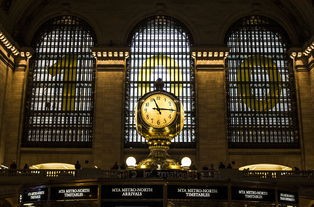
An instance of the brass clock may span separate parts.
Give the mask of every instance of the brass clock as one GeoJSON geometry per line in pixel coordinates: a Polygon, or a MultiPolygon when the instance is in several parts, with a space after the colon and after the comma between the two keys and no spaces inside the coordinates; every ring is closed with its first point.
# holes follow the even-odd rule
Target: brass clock
{"type": "Polygon", "coordinates": [[[135,109],[135,118],[136,128],[139,134],[148,140],[158,138],[172,138],[179,134],[183,127],[184,118],[184,114],[183,107],[179,99],[173,94],[168,92],[161,89],[157,89],[157,90],[147,93],[140,98],[135,109]]]}
{"type": "Polygon", "coordinates": [[[140,169],[172,169],[177,170],[182,168],[179,163],[171,158],[167,152],[172,139],[180,133],[183,128],[184,120],[184,112],[183,107],[179,99],[173,94],[163,90],[163,83],[161,79],[157,79],[155,83],[156,90],[144,94],[138,101],[135,110],[135,120],[137,132],[146,139],[149,146],[150,153],[147,158],[138,163],[137,168],[140,169]]]}

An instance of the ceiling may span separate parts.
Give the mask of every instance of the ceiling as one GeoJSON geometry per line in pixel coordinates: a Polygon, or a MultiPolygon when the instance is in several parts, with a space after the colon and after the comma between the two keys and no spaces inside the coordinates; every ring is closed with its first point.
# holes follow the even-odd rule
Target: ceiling
{"type": "Polygon", "coordinates": [[[287,30],[293,45],[302,45],[313,36],[314,32],[314,0],[308,0],[209,0],[133,0],[38,0],[2,0],[0,7],[0,29],[10,35],[15,42],[22,46],[29,46],[36,31],[42,23],[55,16],[69,14],[79,16],[90,24],[94,29],[99,40],[98,44],[103,45],[109,44],[109,42],[124,46],[127,44],[127,35],[137,23],[146,17],[158,14],[162,14],[174,16],[188,26],[194,37],[196,45],[204,45],[223,44],[223,36],[230,24],[245,15],[257,14],[269,16],[274,19],[287,30]]]}

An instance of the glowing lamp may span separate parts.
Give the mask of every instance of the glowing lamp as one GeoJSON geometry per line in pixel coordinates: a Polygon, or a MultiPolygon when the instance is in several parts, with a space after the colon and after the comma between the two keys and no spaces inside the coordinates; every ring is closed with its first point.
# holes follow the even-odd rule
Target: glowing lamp
{"type": "Polygon", "coordinates": [[[184,168],[189,168],[190,167],[192,162],[190,158],[188,157],[183,157],[181,160],[181,166],[184,168]]]}
{"type": "Polygon", "coordinates": [[[136,159],[133,157],[131,156],[127,158],[126,161],[126,165],[129,167],[135,167],[136,165],[136,159]]]}

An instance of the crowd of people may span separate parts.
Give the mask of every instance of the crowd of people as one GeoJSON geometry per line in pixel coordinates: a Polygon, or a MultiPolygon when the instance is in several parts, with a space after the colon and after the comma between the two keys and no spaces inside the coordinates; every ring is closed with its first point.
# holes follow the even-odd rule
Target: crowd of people
{"type": "MultiPolygon", "coordinates": [[[[236,169],[235,162],[236,161],[231,161],[230,163],[226,164],[225,163],[221,161],[216,166],[212,163],[208,166],[204,166],[200,169],[203,171],[212,171],[222,169],[236,169]]],[[[95,168],[89,160],[85,160],[84,162],[85,163],[81,165],[80,161],[78,159],[74,164],[75,170],[88,169],[86,168],[92,169],[90,168],[95,168]]],[[[110,169],[113,170],[123,170],[127,169],[126,165],[124,164],[120,164],[120,163],[116,161],[112,166],[110,169]]],[[[16,161],[13,160],[10,164],[8,168],[9,169],[12,171],[18,170],[18,166],[16,162],[16,161]]],[[[26,171],[29,170],[29,165],[26,163],[25,163],[22,169],[26,171]]],[[[190,170],[197,170],[198,168],[194,165],[193,164],[190,168],[190,170]]],[[[295,171],[299,171],[299,169],[298,167],[294,167],[293,170],[295,171]]],[[[3,166],[5,165],[0,165],[3,166]]]]}

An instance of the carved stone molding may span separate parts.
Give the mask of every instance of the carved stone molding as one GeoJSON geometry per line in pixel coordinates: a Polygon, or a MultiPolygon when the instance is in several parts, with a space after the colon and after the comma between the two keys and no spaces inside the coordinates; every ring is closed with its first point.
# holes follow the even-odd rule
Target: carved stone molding
{"type": "Polygon", "coordinates": [[[21,48],[18,55],[15,58],[15,70],[18,71],[25,71],[29,66],[29,60],[32,56],[33,52],[32,48],[21,48]]]}
{"type": "Polygon", "coordinates": [[[15,56],[16,56],[20,53],[19,52],[15,44],[10,41],[6,35],[2,32],[0,30],[0,41],[1,43],[7,51],[8,52],[15,56]]]}
{"type": "Polygon", "coordinates": [[[126,66],[126,60],[129,56],[129,48],[111,48],[113,47],[102,48],[98,47],[100,48],[93,48],[92,51],[93,56],[96,58],[96,65],[97,71],[102,70],[124,70],[126,66]]]}
{"type": "Polygon", "coordinates": [[[314,69],[314,36],[306,45],[303,49],[299,48],[294,48],[290,49],[290,57],[293,59],[294,65],[295,70],[300,72],[301,71],[309,71],[313,69],[314,69]]]}
{"type": "Polygon", "coordinates": [[[19,53],[18,49],[16,47],[8,38],[4,33],[0,31],[0,61],[2,61],[5,65],[13,70],[14,68],[14,63],[15,55],[16,57],[19,53]]]}
{"type": "Polygon", "coordinates": [[[19,48],[16,44],[9,40],[9,36],[8,38],[4,33],[0,31],[0,55],[1,61],[2,61],[9,67],[13,70],[13,69],[17,71],[25,71],[27,67],[28,69],[29,59],[31,58],[33,51],[31,48],[19,48]]]}
{"type": "Polygon", "coordinates": [[[195,68],[198,70],[224,70],[225,68],[225,60],[229,52],[229,48],[193,48],[192,51],[192,57],[194,58],[195,62],[195,68]]]}

